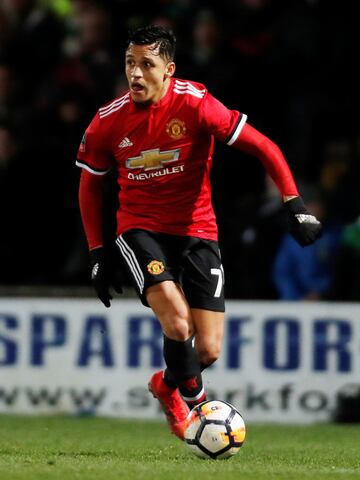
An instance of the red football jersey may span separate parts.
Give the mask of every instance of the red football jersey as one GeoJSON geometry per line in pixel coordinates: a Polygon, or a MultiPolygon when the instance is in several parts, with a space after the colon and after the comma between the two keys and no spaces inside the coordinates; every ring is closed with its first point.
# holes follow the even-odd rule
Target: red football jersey
{"type": "Polygon", "coordinates": [[[159,102],[146,106],[134,103],[128,93],[99,109],[86,131],[78,151],[77,165],[97,175],[105,174],[112,168],[117,168],[120,188],[120,204],[117,216],[118,234],[130,229],[137,228],[178,235],[185,235],[217,240],[217,225],[211,199],[210,173],[214,143],[214,137],[230,145],[237,139],[246,121],[246,115],[227,108],[212,96],[202,84],[194,82],[172,78],[167,93],[159,102]]]}

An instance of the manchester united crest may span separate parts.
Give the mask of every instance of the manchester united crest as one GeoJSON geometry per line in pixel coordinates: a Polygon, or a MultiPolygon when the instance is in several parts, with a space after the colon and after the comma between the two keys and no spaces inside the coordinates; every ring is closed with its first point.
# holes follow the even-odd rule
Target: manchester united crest
{"type": "Polygon", "coordinates": [[[175,139],[178,139],[184,136],[186,132],[186,129],[185,122],[177,118],[175,118],[171,120],[166,124],[166,131],[169,136],[175,139]]]}
{"type": "Polygon", "coordinates": [[[156,260],[152,260],[147,266],[148,271],[153,275],[158,275],[162,273],[164,271],[165,267],[163,263],[163,262],[156,260]]]}

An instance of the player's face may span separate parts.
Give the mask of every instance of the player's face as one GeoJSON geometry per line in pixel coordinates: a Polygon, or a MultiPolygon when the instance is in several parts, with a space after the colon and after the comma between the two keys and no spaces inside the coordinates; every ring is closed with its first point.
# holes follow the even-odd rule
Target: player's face
{"type": "Polygon", "coordinates": [[[126,52],[125,60],[126,70],[126,74],[130,90],[130,94],[134,102],[145,104],[149,104],[154,103],[161,99],[165,94],[169,85],[169,80],[175,70],[175,64],[168,61],[159,55],[159,47],[154,48],[155,44],[149,45],[142,45],[130,44],[126,52]]]}

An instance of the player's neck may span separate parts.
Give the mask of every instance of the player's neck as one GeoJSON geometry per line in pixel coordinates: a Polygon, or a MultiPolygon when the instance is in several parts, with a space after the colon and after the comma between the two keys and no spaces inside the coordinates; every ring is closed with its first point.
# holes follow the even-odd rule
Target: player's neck
{"type": "Polygon", "coordinates": [[[166,97],[170,87],[172,81],[171,78],[166,78],[161,86],[158,91],[157,94],[147,101],[143,102],[138,102],[134,101],[134,105],[138,108],[143,108],[156,107],[161,105],[162,100],[166,97]]]}
{"type": "Polygon", "coordinates": [[[152,102],[153,104],[157,103],[163,99],[166,95],[170,86],[171,80],[170,78],[166,78],[163,83],[163,85],[158,95],[154,98],[152,102]]]}

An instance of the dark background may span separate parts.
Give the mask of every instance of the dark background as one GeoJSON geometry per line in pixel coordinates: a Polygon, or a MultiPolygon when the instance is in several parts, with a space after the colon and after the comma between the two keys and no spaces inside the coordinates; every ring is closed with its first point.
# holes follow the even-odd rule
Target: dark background
{"type": "MultiPolygon", "coordinates": [[[[322,286],[313,272],[308,271],[310,287],[295,299],[360,300],[360,244],[359,159],[360,153],[359,74],[356,68],[359,34],[355,2],[327,0],[228,0],[217,1],[166,0],[141,3],[130,0],[97,1],[85,0],[62,1],[0,0],[0,282],[3,294],[16,293],[21,286],[29,286],[34,294],[42,287],[68,287],[70,292],[80,286],[89,286],[88,252],[79,214],[77,194],[80,171],[75,166],[76,153],[83,133],[99,106],[122,94],[127,87],[123,71],[124,48],[129,28],[155,23],[172,27],[178,39],[176,76],[204,83],[213,94],[230,108],[246,113],[249,122],[280,146],[293,172],[302,195],[322,217],[325,225],[337,232],[333,250],[323,247],[310,262],[326,270],[326,287],[322,286]]],[[[218,219],[228,298],[269,299],[285,298],[278,283],[291,281],[283,278],[274,281],[274,262],[286,233],[286,222],[279,195],[258,159],[248,157],[229,147],[217,143],[213,171],[213,196],[218,219]]],[[[110,206],[114,193],[112,179],[108,178],[108,201],[110,206]]],[[[298,269],[289,268],[291,276],[298,269]]]]}

